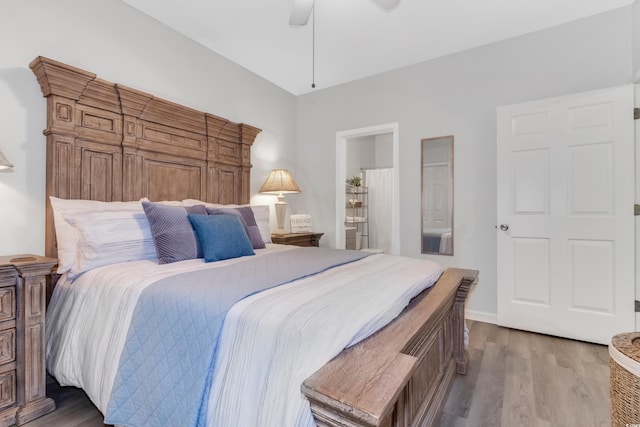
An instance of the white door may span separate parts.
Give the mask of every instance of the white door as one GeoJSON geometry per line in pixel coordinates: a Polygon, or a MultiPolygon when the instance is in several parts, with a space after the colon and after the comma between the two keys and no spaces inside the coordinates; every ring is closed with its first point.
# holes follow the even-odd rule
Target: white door
{"type": "Polygon", "coordinates": [[[450,168],[448,163],[438,164],[428,164],[423,166],[423,180],[422,184],[423,188],[423,230],[426,228],[451,228],[450,219],[451,218],[449,206],[450,206],[449,196],[450,192],[449,185],[450,168]]]}
{"type": "Polygon", "coordinates": [[[498,214],[498,324],[505,326],[587,341],[605,344],[617,333],[633,331],[635,326],[634,302],[635,296],[635,230],[633,208],[635,192],[634,161],[633,86],[625,86],[502,107],[498,108],[497,178],[498,214]]]}

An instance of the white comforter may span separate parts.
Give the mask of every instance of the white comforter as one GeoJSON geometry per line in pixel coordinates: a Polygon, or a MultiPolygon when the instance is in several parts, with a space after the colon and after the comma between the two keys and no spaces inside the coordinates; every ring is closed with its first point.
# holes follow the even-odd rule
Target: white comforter
{"type": "MultiPolygon", "coordinates": [[[[309,376],[343,349],[367,337],[397,316],[413,297],[434,283],[442,272],[436,263],[425,260],[378,254],[340,267],[250,296],[236,304],[228,313],[221,333],[213,383],[209,401],[208,426],[269,425],[314,425],[308,402],[300,393],[300,384],[309,376]]],[[[138,297],[144,288],[159,279],[178,272],[215,267],[243,261],[238,259],[206,264],[199,259],[159,266],[153,261],[139,261],[103,267],[87,272],[73,281],[61,279],[56,286],[47,314],[47,369],[61,384],[81,387],[103,413],[106,409],[132,314],[138,297]]],[[[268,245],[268,249],[256,251],[257,257],[273,251],[291,250],[292,246],[268,245]]]]}

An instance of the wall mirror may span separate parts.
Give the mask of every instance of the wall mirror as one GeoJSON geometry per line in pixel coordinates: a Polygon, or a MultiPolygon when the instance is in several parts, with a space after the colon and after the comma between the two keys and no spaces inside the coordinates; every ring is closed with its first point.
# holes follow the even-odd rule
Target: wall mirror
{"type": "Polygon", "coordinates": [[[422,139],[421,144],[422,173],[421,184],[421,207],[422,253],[448,255],[453,255],[453,169],[454,165],[453,144],[454,140],[453,135],[422,139]]]}

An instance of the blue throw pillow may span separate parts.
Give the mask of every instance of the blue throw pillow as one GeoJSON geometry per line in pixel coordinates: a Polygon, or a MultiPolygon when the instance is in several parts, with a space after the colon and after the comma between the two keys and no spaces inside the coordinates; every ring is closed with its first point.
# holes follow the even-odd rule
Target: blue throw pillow
{"type": "Polygon", "coordinates": [[[205,215],[189,214],[188,218],[196,231],[196,235],[203,251],[205,262],[210,262],[250,255],[254,255],[253,247],[248,237],[244,227],[239,218],[235,215],[205,215]]]}

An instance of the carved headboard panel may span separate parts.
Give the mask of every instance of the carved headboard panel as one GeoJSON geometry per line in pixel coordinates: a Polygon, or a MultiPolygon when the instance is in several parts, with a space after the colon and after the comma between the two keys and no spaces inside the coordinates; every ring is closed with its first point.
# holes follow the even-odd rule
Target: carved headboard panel
{"type": "Polygon", "coordinates": [[[240,124],[161,99],[137,90],[97,78],[95,74],[43,57],[38,57],[29,63],[47,100],[46,149],[46,255],[55,257],[55,234],[49,196],[68,199],[84,199],[106,201],[128,201],[147,197],[152,200],[180,200],[186,198],[195,198],[214,203],[248,203],[250,196],[251,145],[261,129],[244,124],[240,124]]]}

